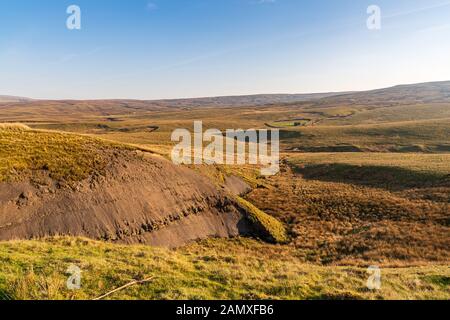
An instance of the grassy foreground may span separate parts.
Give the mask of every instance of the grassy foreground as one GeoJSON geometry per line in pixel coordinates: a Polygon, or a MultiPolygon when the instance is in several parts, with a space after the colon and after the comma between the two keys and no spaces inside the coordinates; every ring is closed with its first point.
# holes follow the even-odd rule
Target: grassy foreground
{"type": "Polygon", "coordinates": [[[175,250],[171,250],[142,246],[124,246],[72,238],[60,238],[41,241],[16,241],[0,243],[0,299],[92,299],[134,280],[155,276],[154,280],[145,284],[133,286],[112,294],[108,299],[310,299],[450,299],[450,268],[446,266],[431,266],[400,268],[382,268],[381,290],[370,291],[366,285],[369,275],[364,267],[327,267],[303,263],[296,255],[294,249],[288,246],[275,246],[248,239],[220,240],[208,240],[175,250]],[[66,288],[67,270],[71,264],[78,266],[82,272],[81,289],[71,291],[66,288]]]}

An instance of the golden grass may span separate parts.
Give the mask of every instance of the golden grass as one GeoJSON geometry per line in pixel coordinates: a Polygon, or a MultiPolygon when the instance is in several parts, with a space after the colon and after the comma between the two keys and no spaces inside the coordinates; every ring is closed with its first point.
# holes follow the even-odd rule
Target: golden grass
{"type": "Polygon", "coordinates": [[[434,154],[412,153],[405,154],[399,153],[303,153],[301,154],[288,154],[289,162],[296,164],[301,164],[305,165],[312,164],[346,164],[358,166],[397,167],[410,170],[417,172],[426,172],[439,174],[444,176],[450,174],[450,154],[434,154]]]}
{"type": "Polygon", "coordinates": [[[19,123],[0,123],[0,130],[7,130],[5,129],[12,130],[31,130],[29,126],[19,123]]]}
{"type": "Polygon", "coordinates": [[[306,260],[321,263],[355,264],[370,263],[403,266],[414,264],[425,264],[438,261],[447,263],[450,258],[449,228],[448,223],[450,208],[450,182],[448,178],[448,169],[447,155],[419,155],[408,158],[406,155],[358,154],[315,154],[293,155],[282,168],[282,172],[278,175],[264,180],[266,187],[253,190],[246,198],[259,208],[283,222],[287,225],[295,246],[306,260]],[[339,165],[339,161],[350,162],[349,167],[339,165]]]}
{"type": "Polygon", "coordinates": [[[0,243],[0,298],[7,299],[93,299],[134,279],[142,279],[149,276],[155,276],[154,281],[140,286],[134,286],[113,294],[107,299],[450,299],[449,287],[450,271],[447,265],[403,268],[381,268],[381,289],[372,291],[367,288],[366,283],[368,278],[367,267],[351,267],[319,266],[305,263],[297,257],[295,250],[288,246],[275,246],[248,239],[223,240],[217,239],[204,241],[175,250],[169,250],[136,245],[130,246],[117,245],[76,238],[60,238],[41,241],[14,241],[0,243]],[[72,264],[81,268],[81,288],[77,290],[67,290],[66,283],[69,276],[67,270],[72,264]]]}
{"type": "MultiPolygon", "coordinates": [[[[448,137],[450,118],[448,104],[430,103],[414,103],[381,106],[361,103],[349,105],[320,103],[303,103],[278,106],[230,108],[196,108],[149,111],[144,103],[136,102],[132,109],[118,102],[98,103],[54,103],[49,105],[9,107],[0,111],[0,118],[9,121],[27,120],[31,127],[84,133],[124,143],[130,143],[168,155],[171,149],[170,133],[176,128],[191,128],[194,120],[203,119],[205,128],[262,128],[267,123],[284,120],[281,136],[281,148],[317,151],[352,150],[406,152],[402,154],[380,153],[324,153],[287,155],[291,158],[278,176],[268,178],[258,177],[255,167],[203,167],[195,169],[217,182],[227,174],[239,175],[256,189],[245,198],[284,223],[293,242],[289,245],[269,245],[247,239],[206,241],[173,251],[137,246],[118,246],[79,239],[0,243],[0,297],[21,299],[90,299],[132,280],[154,274],[158,277],[151,284],[128,289],[111,297],[115,299],[247,299],[310,299],[333,298],[390,299],[449,299],[449,218],[450,188],[448,184],[449,157],[445,154],[418,154],[425,152],[450,152],[448,137]],[[65,289],[65,271],[72,262],[84,270],[82,290],[73,292],[65,289]],[[374,292],[367,290],[365,267],[371,264],[382,265],[382,290],[374,292]],[[296,118],[312,118],[313,125],[302,127],[290,127],[296,118]],[[160,127],[156,132],[148,132],[147,125],[160,127]],[[74,112],[69,115],[65,114],[69,105],[74,112]]],[[[57,179],[80,179],[104,168],[105,155],[117,150],[97,139],[72,137],[60,134],[51,139],[46,132],[27,132],[25,140],[17,137],[20,126],[7,125],[0,132],[0,182],[44,170],[57,179]],[[4,150],[4,141],[8,141],[10,149],[4,150]]]]}
{"type": "Polygon", "coordinates": [[[288,156],[289,163],[294,166],[296,171],[302,174],[307,178],[329,181],[352,183],[358,185],[366,185],[394,189],[402,189],[414,187],[421,187],[428,186],[433,187],[441,185],[448,186],[450,182],[450,154],[384,153],[311,153],[309,154],[292,154],[288,156]]]}
{"type": "Polygon", "coordinates": [[[214,108],[210,107],[200,108],[145,108],[145,102],[134,102],[137,108],[131,110],[119,102],[107,101],[103,102],[78,102],[73,105],[68,102],[57,102],[42,106],[38,101],[30,105],[12,106],[0,111],[0,121],[27,121],[32,128],[58,130],[96,135],[110,140],[141,145],[158,149],[169,154],[172,143],[170,137],[173,130],[179,128],[192,129],[194,120],[202,119],[205,129],[214,128],[222,130],[234,128],[267,128],[266,124],[281,126],[281,146],[283,150],[322,151],[349,151],[358,150],[380,152],[450,152],[448,134],[450,127],[450,116],[448,104],[420,104],[391,106],[355,105],[338,104],[334,105],[310,103],[231,108],[214,108]],[[294,126],[296,119],[312,119],[304,126],[294,126]],[[74,113],[65,113],[69,106],[74,113]],[[156,131],[149,130],[150,127],[158,127],[156,131]]]}
{"type": "Polygon", "coordinates": [[[95,173],[101,173],[108,163],[109,157],[121,151],[131,147],[84,136],[67,133],[30,130],[25,126],[7,124],[0,127],[0,181],[14,181],[29,177],[33,178],[33,173],[45,173],[55,180],[71,182],[84,179],[95,173]]]}

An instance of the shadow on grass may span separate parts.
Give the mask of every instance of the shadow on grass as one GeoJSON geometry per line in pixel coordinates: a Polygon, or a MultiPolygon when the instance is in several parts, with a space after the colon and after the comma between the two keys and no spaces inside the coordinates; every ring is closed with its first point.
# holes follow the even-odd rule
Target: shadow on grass
{"type": "Polygon", "coordinates": [[[450,288],[450,278],[449,276],[439,275],[432,275],[424,277],[424,280],[433,284],[437,285],[443,289],[450,288]]]}
{"type": "Polygon", "coordinates": [[[301,174],[305,179],[332,182],[350,183],[357,185],[381,188],[389,190],[401,190],[411,188],[423,188],[439,186],[450,186],[450,182],[447,176],[435,173],[420,172],[398,167],[378,166],[362,166],[346,164],[320,164],[318,165],[306,165],[302,166],[296,165],[293,166],[294,172],[301,174]]]}
{"type": "Polygon", "coordinates": [[[287,140],[292,139],[301,138],[305,135],[302,133],[303,132],[291,130],[293,131],[285,130],[280,130],[279,135],[280,140],[287,140]]]}
{"type": "Polygon", "coordinates": [[[0,301],[10,300],[14,300],[14,297],[4,289],[1,289],[0,287],[0,301]]]}
{"type": "Polygon", "coordinates": [[[364,297],[360,295],[350,292],[340,292],[336,293],[325,293],[314,296],[307,298],[310,300],[325,300],[329,301],[336,300],[340,301],[349,300],[364,300],[364,297]]]}

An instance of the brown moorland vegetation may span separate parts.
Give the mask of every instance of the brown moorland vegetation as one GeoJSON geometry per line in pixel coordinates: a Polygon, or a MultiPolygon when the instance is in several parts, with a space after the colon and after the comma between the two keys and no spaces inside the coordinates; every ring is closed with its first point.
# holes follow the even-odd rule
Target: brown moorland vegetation
{"type": "MultiPolygon", "coordinates": [[[[139,279],[155,272],[158,279],[149,284],[119,293],[110,298],[208,298],[353,299],[380,299],[449,298],[450,258],[450,181],[450,81],[396,87],[366,92],[304,96],[260,96],[150,101],[115,100],[95,101],[36,101],[16,100],[0,103],[0,122],[12,123],[0,127],[9,132],[0,138],[0,175],[4,184],[29,179],[39,182],[50,174],[53,181],[79,180],[97,173],[102,176],[114,153],[127,153],[131,150],[153,150],[168,157],[171,149],[170,133],[176,128],[191,128],[194,120],[203,119],[204,128],[279,128],[283,154],[282,171],[274,177],[262,177],[255,166],[194,166],[190,168],[210,179],[212,188],[225,192],[228,177],[239,177],[252,188],[242,203],[252,209],[256,218],[262,212],[278,219],[288,230],[289,244],[275,245],[249,239],[210,239],[171,251],[133,245],[120,246],[83,239],[67,238],[0,243],[0,298],[91,298],[134,279],[139,279]],[[65,271],[69,263],[79,264],[87,270],[85,287],[75,294],[64,290],[65,271]],[[381,291],[369,291],[365,285],[367,265],[377,265],[383,268],[383,285],[381,291]],[[42,129],[81,133],[85,136],[49,132],[42,129]],[[14,122],[21,122],[40,131],[32,131],[14,122]],[[17,140],[18,144],[3,144],[12,137],[17,140]]],[[[263,216],[266,225],[274,227],[274,235],[285,235],[273,220],[263,216]]]]}

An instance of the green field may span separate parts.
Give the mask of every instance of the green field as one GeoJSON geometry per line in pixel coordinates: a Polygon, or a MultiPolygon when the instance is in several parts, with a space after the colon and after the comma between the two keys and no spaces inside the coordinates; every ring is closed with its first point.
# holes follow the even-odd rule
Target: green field
{"type": "Polygon", "coordinates": [[[450,271],[448,266],[431,266],[400,268],[381,268],[382,285],[380,290],[370,291],[366,285],[369,274],[366,267],[325,267],[302,262],[289,246],[274,246],[247,239],[223,240],[209,240],[190,245],[175,251],[144,246],[120,246],[83,239],[62,238],[50,240],[0,243],[0,297],[4,299],[93,299],[132,281],[154,277],[149,283],[133,286],[110,295],[107,299],[450,299],[449,287],[450,271]],[[68,291],[65,284],[70,274],[66,271],[73,263],[81,268],[81,289],[68,291]]]}

